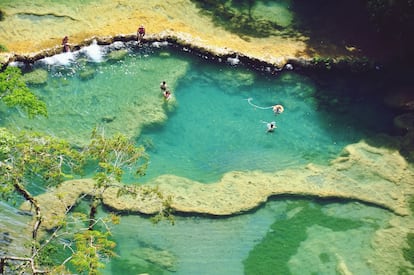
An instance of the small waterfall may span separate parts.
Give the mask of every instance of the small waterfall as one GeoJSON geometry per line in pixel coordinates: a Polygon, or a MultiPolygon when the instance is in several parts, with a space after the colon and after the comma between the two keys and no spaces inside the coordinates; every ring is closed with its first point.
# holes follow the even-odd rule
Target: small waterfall
{"type": "Polygon", "coordinates": [[[89,46],[82,48],[81,52],[86,54],[93,62],[102,62],[103,60],[103,54],[102,47],[101,47],[98,45],[96,40],[92,40],[94,41],[89,46]]]}
{"type": "Polygon", "coordinates": [[[43,59],[41,61],[48,65],[58,65],[67,66],[71,64],[75,59],[75,57],[74,53],[70,52],[67,52],[59,54],[49,57],[46,57],[43,59]]]}

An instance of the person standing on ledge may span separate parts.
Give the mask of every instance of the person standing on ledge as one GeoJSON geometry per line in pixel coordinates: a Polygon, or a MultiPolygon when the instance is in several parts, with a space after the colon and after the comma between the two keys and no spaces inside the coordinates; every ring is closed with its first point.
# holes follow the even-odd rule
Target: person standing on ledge
{"type": "Polygon", "coordinates": [[[63,51],[64,52],[70,52],[70,48],[68,42],[68,36],[66,36],[62,39],[63,51]]]}
{"type": "Polygon", "coordinates": [[[143,25],[140,25],[140,26],[137,31],[137,40],[139,44],[145,35],[145,29],[143,25]]]}

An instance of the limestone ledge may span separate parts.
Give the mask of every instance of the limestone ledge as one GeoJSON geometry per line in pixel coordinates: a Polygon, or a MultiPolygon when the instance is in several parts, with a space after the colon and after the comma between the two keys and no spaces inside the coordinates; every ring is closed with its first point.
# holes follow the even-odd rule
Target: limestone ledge
{"type": "MultiPolygon", "coordinates": [[[[165,41],[169,42],[173,47],[181,48],[182,50],[220,62],[224,62],[230,59],[237,57],[241,63],[256,70],[265,71],[273,73],[284,69],[289,70],[295,69],[310,70],[330,70],[339,69],[363,71],[374,69],[374,64],[364,59],[351,58],[344,56],[340,56],[333,58],[328,57],[324,58],[314,58],[308,57],[260,55],[256,53],[250,54],[239,52],[227,47],[212,46],[198,37],[194,37],[187,33],[166,30],[156,34],[148,35],[143,39],[143,43],[154,43],[165,41]]],[[[62,53],[62,46],[56,46],[54,47],[45,49],[38,52],[28,53],[0,53],[0,63],[3,67],[14,61],[22,62],[28,64],[47,57],[62,53]]],[[[84,40],[78,44],[70,44],[71,51],[77,51],[83,47],[89,46],[95,39],[99,45],[109,45],[118,41],[125,42],[136,41],[136,34],[119,34],[114,36],[94,36],[84,40]]]]}
{"type": "MultiPolygon", "coordinates": [[[[309,164],[303,168],[282,170],[272,173],[264,173],[259,171],[245,172],[239,172],[235,171],[225,174],[219,182],[211,184],[203,184],[173,175],[164,175],[157,178],[148,185],[157,186],[163,195],[172,197],[172,207],[176,212],[224,216],[238,214],[254,209],[267,201],[269,197],[284,195],[325,198],[338,198],[346,200],[351,200],[378,206],[391,211],[400,216],[411,215],[408,201],[414,194],[414,171],[397,150],[373,147],[364,141],[346,147],[341,156],[331,162],[330,166],[324,166],[309,164]]],[[[94,192],[94,181],[90,179],[79,179],[65,182],[55,189],[36,198],[40,204],[44,218],[42,225],[45,229],[52,229],[65,214],[68,209],[75,204],[80,196],[94,192]]],[[[135,197],[127,195],[117,197],[118,186],[114,186],[105,190],[103,194],[103,204],[113,210],[128,213],[154,214],[161,209],[162,203],[157,196],[148,197],[142,193],[135,197]]],[[[29,204],[23,204],[21,209],[30,210],[29,204]]]]}

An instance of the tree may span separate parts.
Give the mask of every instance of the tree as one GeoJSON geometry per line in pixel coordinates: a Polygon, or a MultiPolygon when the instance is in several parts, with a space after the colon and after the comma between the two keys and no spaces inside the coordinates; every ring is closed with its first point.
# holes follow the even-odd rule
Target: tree
{"type": "MultiPolygon", "coordinates": [[[[24,262],[26,265],[20,265],[20,269],[28,269],[35,274],[61,272],[66,269],[66,264],[71,263],[78,273],[99,274],[99,269],[103,267],[102,261],[115,255],[113,251],[115,244],[110,238],[110,230],[109,223],[117,223],[120,219],[115,215],[109,215],[105,217],[97,217],[97,210],[102,201],[102,194],[107,188],[115,185],[119,186],[125,169],[132,169],[138,177],[145,172],[148,160],[143,147],[136,147],[132,141],[119,134],[111,138],[106,138],[103,131],[93,130],[90,144],[82,149],[74,148],[67,142],[39,134],[30,133],[26,132],[15,134],[4,128],[0,128],[0,189],[3,199],[17,193],[31,204],[35,212],[32,234],[31,252],[28,257],[0,256],[0,275],[4,272],[7,262],[24,262]],[[38,233],[42,220],[42,210],[36,199],[28,190],[28,186],[32,180],[40,180],[49,186],[53,186],[74,175],[81,175],[82,168],[86,165],[97,167],[95,176],[96,184],[90,199],[89,213],[75,213],[70,217],[71,223],[66,220],[62,220],[50,235],[39,238],[38,233]],[[51,261],[45,253],[56,244],[55,240],[63,236],[69,241],[63,246],[71,252],[61,263],[51,261]],[[75,228],[67,226],[74,221],[79,225],[75,228]]],[[[156,194],[165,202],[159,214],[154,218],[158,221],[161,216],[169,216],[170,212],[169,200],[163,198],[156,189],[149,189],[144,192],[156,194]]],[[[124,186],[118,194],[135,194],[142,187],[132,186],[124,186]]],[[[70,207],[67,212],[71,211],[70,207]]]]}
{"type": "Polygon", "coordinates": [[[27,86],[25,82],[23,81],[20,69],[16,67],[8,66],[4,71],[0,73],[0,99],[9,107],[19,107],[23,109],[28,115],[31,119],[35,116],[40,115],[47,117],[47,111],[46,104],[33,94],[27,86]]]}

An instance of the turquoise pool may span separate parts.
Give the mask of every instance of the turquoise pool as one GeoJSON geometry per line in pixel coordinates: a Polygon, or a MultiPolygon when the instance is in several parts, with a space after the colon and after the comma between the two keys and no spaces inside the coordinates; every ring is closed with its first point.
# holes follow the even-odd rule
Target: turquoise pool
{"type": "MultiPolygon", "coordinates": [[[[257,170],[269,172],[302,166],[309,163],[326,164],[337,156],[345,146],[381,132],[391,131],[392,112],[383,106],[369,84],[371,80],[350,75],[330,74],[317,79],[290,70],[275,75],[251,70],[240,65],[232,66],[225,62],[219,63],[166,47],[147,46],[139,48],[119,44],[108,49],[93,45],[73,55],[59,56],[40,61],[33,66],[48,71],[47,83],[30,87],[47,102],[50,117],[29,120],[19,112],[8,112],[0,122],[2,126],[40,130],[82,145],[96,125],[108,133],[122,132],[146,146],[151,160],[146,176],[137,180],[127,175],[125,181],[131,184],[135,182],[149,182],[162,174],[173,174],[206,184],[217,182],[225,172],[257,170]],[[165,79],[173,94],[173,99],[165,103],[158,84],[165,79]],[[276,116],[269,107],[276,104],[284,105],[284,112],[276,116]],[[277,129],[272,133],[266,133],[266,122],[276,121],[277,129]],[[108,54],[115,49],[124,57],[115,57],[108,54]]],[[[319,201],[286,197],[271,200],[258,209],[242,215],[224,218],[178,215],[174,226],[167,224],[152,225],[148,218],[131,215],[122,217],[121,225],[113,228],[119,257],[107,264],[104,274],[336,274],[338,263],[345,262],[348,269],[354,274],[374,274],[365,258],[372,254],[370,240],[377,229],[384,227],[391,214],[385,210],[355,202],[319,201]]],[[[36,193],[42,192],[42,187],[38,185],[36,193]]]]}

